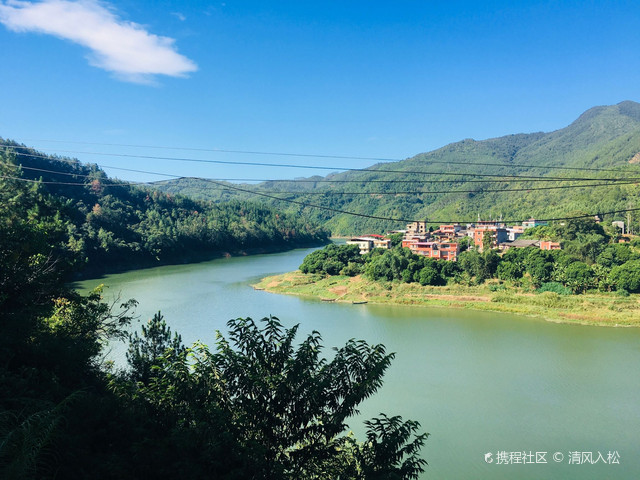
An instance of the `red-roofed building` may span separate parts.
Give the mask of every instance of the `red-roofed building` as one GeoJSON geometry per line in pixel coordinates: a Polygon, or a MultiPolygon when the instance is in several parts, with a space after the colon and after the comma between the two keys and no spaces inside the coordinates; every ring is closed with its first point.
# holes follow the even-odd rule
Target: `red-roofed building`
{"type": "Polygon", "coordinates": [[[455,242],[415,242],[409,247],[413,253],[426,256],[432,258],[450,261],[456,261],[460,250],[459,244],[455,242]]]}

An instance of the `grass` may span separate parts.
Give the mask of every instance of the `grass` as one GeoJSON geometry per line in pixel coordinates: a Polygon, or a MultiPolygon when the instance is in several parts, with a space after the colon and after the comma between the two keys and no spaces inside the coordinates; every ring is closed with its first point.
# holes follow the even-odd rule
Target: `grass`
{"type": "Polygon", "coordinates": [[[255,287],[274,293],[296,295],[346,303],[361,302],[384,304],[464,308],[533,316],[556,322],[606,326],[640,326],[640,295],[635,294],[625,297],[612,293],[590,293],[579,295],[561,295],[551,292],[536,294],[512,287],[496,288],[490,284],[475,286],[451,285],[440,287],[424,286],[399,282],[377,282],[360,277],[308,275],[295,271],[262,279],[255,287]]]}

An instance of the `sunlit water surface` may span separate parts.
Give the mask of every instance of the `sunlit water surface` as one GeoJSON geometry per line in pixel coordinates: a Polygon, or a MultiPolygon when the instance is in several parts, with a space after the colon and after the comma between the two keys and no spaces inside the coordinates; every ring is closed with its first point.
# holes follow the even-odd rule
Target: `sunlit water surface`
{"type": "MultiPolygon", "coordinates": [[[[321,331],[326,347],[339,346],[352,337],[386,345],[387,349],[397,354],[380,391],[362,405],[361,416],[349,423],[359,438],[363,438],[362,420],[383,412],[417,420],[430,435],[422,452],[429,465],[423,478],[438,479],[629,479],[640,478],[640,329],[592,327],[551,323],[526,317],[454,309],[338,304],[253,290],[250,285],[266,275],[295,270],[310,249],[301,249],[283,253],[218,259],[204,263],[144,269],[77,283],[83,292],[104,282],[107,297],[135,298],[140,302],[136,312],[144,322],[160,309],[168,323],[189,344],[197,340],[213,345],[216,329],[224,332],[229,318],[276,316],[288,327],[300,323],[299,337],[314,330],[321,331]],[[535,463],[515,463],[522,453],[548,452],[542,457],[535,463]],[[620,463],[588,462],[589,452],[597,459],[598,453],[620,463]],[[571,452],[587,453],[586,463],[580,454],[580,463],[571,462],[571,452]],[[497,452],[508,452],[509,464],[501,463],[497,452]],[[559,462],[554,461],[555,451],[565,457],[559,462]],[[485,453],[492,453],[490,464],[485,462],[485,453]]],[[[124,345],[113,345],[109,356],[124,365],[124,345]]]]}

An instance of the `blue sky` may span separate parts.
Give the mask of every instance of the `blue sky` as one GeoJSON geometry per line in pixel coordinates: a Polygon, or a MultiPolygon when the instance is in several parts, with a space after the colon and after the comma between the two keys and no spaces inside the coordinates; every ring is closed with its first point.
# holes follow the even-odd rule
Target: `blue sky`
{"type": "MultiPolygon", "coordinates": [[[[71,151],[183,157],[222,160],[364,167],[374,162],[363,160],[335,160],[67,143],[81,142],[370,157],[403,159],[466,138],[484,139],[513,133],[556,130],[565,126],[590,107],[640,99],[640,31],[640,1],[473,1],[317,1],[113,1],[109,2],[52,0],[41,2],[0,0],[0,103],[0,136],[20,141],[49,153],[71,151]]],[[[213,165],[67,153],[83,161],[173,174],[226,178],[288,178],[325,172],[290,169],[213,165]]],[[[130,180],[156,180],[160,177],[106,169],[108,173],[130,180]]]]}

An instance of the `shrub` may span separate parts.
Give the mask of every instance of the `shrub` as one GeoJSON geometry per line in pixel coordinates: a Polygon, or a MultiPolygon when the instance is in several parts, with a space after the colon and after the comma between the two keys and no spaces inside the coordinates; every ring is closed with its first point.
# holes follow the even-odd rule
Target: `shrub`
{"type": "Polygon", "coordinates": [[[629,292],[636,293],[640,293],[640,260],[626,262],[622,265],[614,267],[611,271],[610,278],[619,290],[623,289],[629,292]]]}
{"type": "Polygon", "coordinates": [[[559,295],[571,295],[572,291],[568,288],[557,282],[546,282],[541,285],[536,291],[537,293],[541,294],[545,292],[552,292],[559,295]]]}

